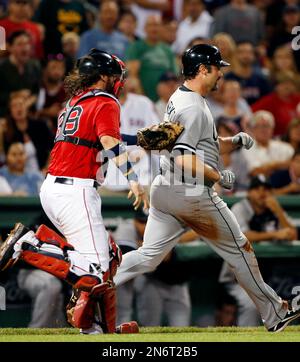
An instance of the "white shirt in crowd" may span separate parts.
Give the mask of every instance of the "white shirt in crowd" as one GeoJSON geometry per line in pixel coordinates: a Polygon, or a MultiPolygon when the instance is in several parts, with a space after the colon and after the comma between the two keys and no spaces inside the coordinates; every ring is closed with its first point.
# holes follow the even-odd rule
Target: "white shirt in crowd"
{"type": "Polygon", "coordinates": [[[10,186],[7,181],[4,177],[0,176],[0,194],[1,196],[5,195],[9,195],[13,193],[13,192],[10,186]]]}
{"type": "MultiPolygon", "coordinates": [[[[150,126],[159,122],[159,118],[155,110],[153,102],[148,97],[132,93],[128,93],[126,101],[121,107],[121,133],[129,135],[136,135],[138,129],[150,126]]],[[[134,165],[134,169],[139,177],[139,180],[142,185],[150,185],[154,177],[158,171],[158,156],[154,156],[150,157],[149,154],[140,147],[136,146],[128,146],[127,148],[130,158],[134,165]]],[[[103,185],[108,189],[119,191],[128,189],[128,183],[126,179],[116,167],[114,163],[110,161],[109,164],[106,177],[103,185]]]]}
{"type": "MultiPolygon", "coordinates": [[[[144,8],[136,4],[132,4],[131,6],[131,10],[135,15],[137,19],[137,22],[136,35],[141,38],[145,38],[145,32],[144,30],[146,21],[149,16],[157,16],[161,17],[162,13],[161,10],[151,9],[144,8]]],[[[160,3],[164,3],[167,1],[165,0],[153,0],[153,2],[160,3]]]]}
{"type": "Polygon", "coordinates": [[[294,150],[292,146],[288,143],[277,140],[270,140],[268,147],[264,147],[260,145],[255,142],[253,146],[250,150],[242,149],[243,155],[246,159],[248,164],[248,168],[250,172],[254,169],[268,163],[275,162],[281,162],[289,160],[294,155],[294,150]]]}
{"type": "Polygon", "coordinates": [[[209,38],[210,33],[211,25],[213,21],[213,17],[207,12],[209,11],[203,10],[195,22],[192,22],[190,17],[185,18],[179,25],[177,32],[176,39],[172,46],[173,51],[177,54],[181,54],[184,52],[191,40],[198,37],[209,38]]]}

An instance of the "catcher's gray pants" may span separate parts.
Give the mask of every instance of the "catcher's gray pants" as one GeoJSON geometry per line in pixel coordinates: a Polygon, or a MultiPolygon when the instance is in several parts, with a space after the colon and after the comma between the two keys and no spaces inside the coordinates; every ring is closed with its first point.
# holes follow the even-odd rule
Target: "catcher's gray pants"
{"type": "Polygon", "coordinates": [[[188,225],[198,232],[206,243],[230,265],[239,283],[246,291],[260,312],[263,322],[267,328],[273,327],[287,314],[281,298],[263,281],[254,252],[244,234],[242,233],[235,217],[226,204],[217,194],[214,189],[204,186],[202,194],[193,186],[182,185],[169,187],[167,180],[160,174],[155,179],[151,187],[150,198],[151,205],[150,212],[145,232],[143,245],[139,249],[125,254],[124,258],[115,278],[115,283],[119,285],[140,274],[151,271],[161,262],[169,251],[174,247],[183,231],[183,224],[188,225]]]}
{"type": "Polygon", "coordinates": [[[66,325],[66,321],[64,315],[64,297],[62,291],[62,284],[60,280],[53,276],[41,270],[21,269],[18,275],[18,284],[21,289],[26,291],[32,299],[32,307],[31,320],[28,327],[32,328],[61,327],[66,325]]]}

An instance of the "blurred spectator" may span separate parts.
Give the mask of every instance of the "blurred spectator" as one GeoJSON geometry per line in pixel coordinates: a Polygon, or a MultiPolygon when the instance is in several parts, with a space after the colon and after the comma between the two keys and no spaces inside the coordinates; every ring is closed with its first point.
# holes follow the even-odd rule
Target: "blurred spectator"
{"type": "Polygon", "coordinates": [[[176,20],[172,19],[166,19],[165,21],[164,19],[162,26],[161,41],[162,41],[170,46],[176,41],[176,35],[178,27],[178,23],[176,20]]]}
{"type": "Polygon", "coordinates": [[[116,28],[117,23],[119,14],[119,8],[118,3],[114,0],[108,0],[103,2],[102,2],[99,8],[99,27],[87,31],[81,35],[80,44],[78,53],[78,57],[81,57],[86,54],[91,50],[89,49],[95,48],[114,54],[124,60],[125,52],[129,44],[129,42],[125,35],[119,32],[116,28]]]}
{"type": "MultiPolygon", "coordinates": [[[[207,97],[207,101],[215,122],[217,122],[217,120],[224,112],[224,106],[225,102],[224,97],[224,84],[228,82],[236,82],[233,80],[224,80],[222,77],[219,81],[219,85],[217,90],[213,92],[207,97]]],[[[238,109],[241,114],[245,114],[244,115],[245,122],[249,117],[252,113],[251,109],[248,104],[246,100],[242,97],[239,97],[237,104],[238,109]]],[[[246,122],[245,123],[244,121],[242,126],[244,130],[244,127],[246,122]]],[[[232,89],[236,88],[237,87],[233,85],[232,89]]],[[[229,88],[230,90],[230,85],[229,88]]],[[[231,93],[230,91],[229,94],[231,93]]],[[[232,92],[235,93],[237,92],[232,92]]]]}
{"type": "MultiPolygon", "coordinates": [[[[234,186],[233,192],[239,192],[247,190],[249,183],[249,178],[247,166],[247,161],[244,156],[240,149],[237,149],[227,153],[222,153],[220,156],[220,169],[228,169],[234,172],[236,179],[234,186]]],[[[237,133],[235,125],[229,122],[222,121],[218,123],[217,129],[219,137],[231,137],[237,133]]]]}
{"type": "Polygon", "coordinates": [[[275,124],[274,135],[283,135],[286,133],[288,126],[290,122],[293,118],[297,117],[297,106],[298,108],[300,103],[300,99],[299,84],[295,78],[293,73],[284,72],[286,73],[278,73],[276,77],[276,83],[275,88],[273,92],[263,97],[251,105],[254,112],[260,110],[266,110],[272,113],[275,119],[275,124]]]}
{"type": "Polygon", "coordinates": [[[64,296],[62,292],[62,285],[61,281],[52,275],[43,271],[29,268],[26,265],[26,269],[20,268],[17,279],[19,288],[27,293],[32,299],[32,304],[31,319],[27,328],[57,328],[66,326],[66,323],[64,315],[64,296]]]}
{"type": "Polygon", "coordinates": [[[136,40],[138,40],[138,38],[136,35],[137,20],[135,15],[134,14],[134,13],[129,10],[125,10],[121,15],[118,24],[118,30],[124,35],[125,35],[130,43],[136,40]]]}
{"type": "Polygon", "coordinates": [[[234,326],[236,325],[237,313],[237,303],[235,299],[229,295],[224,293],[223,296],[219,296],[217,302],[216,310],[215,315],[215,326],[220,326],[229,327],[234,326]]]}
{"type": "Polygon", "coordinates": [[[62,52],[65,59],[66,74],[68,74],[73,68],[77,59],[77,55],[79,47],[80,42],[80,38],[79,35],[74,32],[66,32],[62,37],[62,52]]]}
{"type": "Polygon", "coordinates": [[[157,87],[157,93],[159,97],[159,99],[155,104],[155,108],[159,118],[160,123],[161,122],[163,121],[167,103],[170,97],[175,91],[179,85],[178,78],[174,73],[170,72],[165,72],[160,78],[157,87]]]}
{"type": "Polygon", "coordinates": [[[175,57],[170,47],[160,41],[161,20],[157,17],[151,15],[147,20],[145,28],[146,36],[145,40],[139,40],[131,44],[128,50],[127,57],[127,64],[130,75],[137,80],[140,80],[142,88],[146,96],[148,96],[151,100],[156,101],[158,100],[158,96],[156,92],[156,88],[160,77],[164,72],[169,71],[177,73],[177,69],[175,57]]]}
{"type": "Polygon", "coordinates": [[[295,153],[291,161],[289,168],[285,170],[281,170],[274,172],[270,178],[270,181],[276,195],[299,194],[300,192],[300,150],[295,152],[295,153]]]}
{"type": "MultiPolygon", "coordinates": [[[[269,55],[272,56],[276,49],[278,47],[285,44],[291,44],[296,35],[292,33],[292,29],[300,24],[300,6],[295,4],[294,5],[290,4],[291,5],[286,5],[283,9],[283,11],[280,24],[276,26],[276,30],[273,35],[269,42],[269,55]]],[[[293,49],[293,52],[297,66],[297,67],[300,72],[300,49],[293,49]]]]}
{"type": "MultiPolygon", "coordinates": [[[[276,199],[272,196],[270,182],[262,175],[258,175],[251,180],[249,187],[247,198],[233,205],[231,209],[237,220],[243,232],[249,241],[251,243],[263,241],[272,241],[276,240],[287,241],[295,240],[297,237],[297,232],[295,227],[291,223],[276,199]]],[[[238,306],[238,313],[237,326],[256,326],[260,324],[260,318],[253,302],[248,295],[237,282],[229,264],[223,262],[223,265],[218,282],[223,283],[228,293],[237,300],[238,306]]],[[[252,248],[251,244],[249,244],[249,248],[252,248]]]]}
{"type": "Polygon", "coordinates": [[[270,70],[270,76],[271,80],[276,81],[276,77],[278,73],[284,73],[293,74],[295,78],[295,79],[299,79],[300,75],[297,69],[292,50],[289,45],[284,45],[277,48],[276,49],[273,55],[270,70]]]}
{"type": "Polygon", "coordinates": [[[55,57],[49,59],[46,66],[44,70],[43,79],[43,84],[40,90],[38,101],[37,103],[38,117],[47,119],[51,121],[52,128],[54,133],[56,132],[57,124],[57,118],[60,111],[61,110],[66,99],[66,94],[64,90],[64,86],[63,82],[65,74],[65,63],[63,58],[61,54],[61,56],[55,57]]]}
{"type": "Polygon", "coordinates": [[[9,103],[9,116],[7,119],[7,128],[4,135],[6,146],[7,147],[14,142],[19,142],[24,143],[27,158],[26,169],[32,171],[37,171],[46,167],[50,151],[53,145],[54,136],[44,121],[40,120],[32,120],[28,115],[28,107],[26,103],[26,99],[21,94],[13,95],[9,103]]]}
{"type": "Polygon", "coordinates": [[[295,152],[299,150],[300,148],[300,118],[294,118],[289,124],[287,133],[283,138],[283,140],[287,142],[293,147],[295,152]]]}
{"type": "Polygon", "coordinates": [[[18,31],[11,34],[11,36],[7,39],[8,45],[9,57],[0,63],[0,77],[1,81],[0,86],[0,116],[6,115],[10,92],[27,89],[34,95],[38,95],[40,84],[40,68],[39,63],[35,60],[31,59],[31,51],[30,36],[24,31],[18,31]]]}
{"type": "Polygon", "coordinates": [[[231,0],[229,4],[217,9],[214,15],[215,19],[212,30],[213,34],[224,32],[230,34],[236,42],[250,42],[256,46],[262,41],[265,35],[264,32],[264,26],[262,17],[259,11],[255,6],[248,4],[246,0],[231,0]]]}
{"type": "Polygon", "coordinates": [[[242,152],[247,161],[249,169],[250,175],[254,176],[261,173],[267,176],[271,175],[274,171],[287,168],[293,155],[294,151],[292,146],[285,142],[272,139],[275,125],[274,117],[270,112],[263,110],[255,112],[249,124],[250,130],[255,140],[254,146],[246,152],[243,149],[242,152]]]}
{"type": "MultiPolygon", "coordinates": [[[[137,291],[137,309],[139,322],[145,326],[160,326],[163,313],[167,316],[169,326],[186,326],[190,325],[191,304],[187,280],[187,273],[185,268],[181,268],[176,256],[176,247],[156,269],[153,273],[148,273],[128,282],[117,288],[118,323],[122,323],[131,319],[134,291],[137,291]]],[[[115,235],[116,242],[120,245],[122,251],[127,252],[141,246],[146,225],[147,219],[147,215],[140,208],[135,214],[134,219],[120,224],[115,235]]],[[[182,236],[180,242],[185,242],[190,241],[190,233],[186,236],[182,236]]],[[[194,232],[191,234],[194,241],[194,232]]]]}
{"type": "Polygon", "coordinates": [[[235,60],[235,56],[236,46],[235,42],[232,37],[228,34],[224,33],[216,33],[212,39],[212,43],[218,47],[221,53],[222,59],[226,60],[231,65],[222,69],[222,73],[225,74],[232,70],[235,60]]]}
{"type": "MultiPolygon", "coordinates": [[[[130,77],[125,84],[125,86],[119,98],[121,105],[121,134],[132,135],[136,135],[138,129],[143,128],[158,123],[158,116],[155,111],[154,104],[150,99],[143,95],[136,94],[130,91],[132,86],[130,77]]],[[[137,146],[127,146],[127,150],[134,165],[134,170],[139,176],[140,183],[143,185],[150,186],[151,182],[158,172],[158,156],[154,156],[137,146]]],[[[110,190],[119,191],[128,190],[128,181],[116,167],[112,161],[110,160],[107,173],[103,187],[110,190]]]]}
{"type": "Polygon", "coordinates": [[[187,17],[179,23],[178,29],[176,34],[176,38],[175,42],[172,47],[173,50],[176,54],[181,55],[187,47],[189,43],[193,38],[198,37],[209,38],[210,32],[210,28],[213,21],[212,16],[206,11],[202,0],[187,0],[186,7],[187,13],[187,17]]]}
{"type": "Polygon", "coordinates": [[[45,34],[44,47],[46,54],[57,54],[62,52],[61,37],[68,32],[74,32],[78,34],[81,34],[88,29],[85,10],[83,4],[75,0],[43,0],[40,4],[37,13],[37,20],[45,26],[45,34]]]}
{"type": "Polygon", "coordinates": [[[4,146],[4,135],[7,128],[7,123],[5,118],[0,118],[0,167],[5,163],[4,146]]]}
{"type": "MultiPolygon", "coordinates": [[[[10,186],[7,181],[4,177],[0,176],[0,195],[1,197],[4,196],[12,195],[13,193],[13,192],[10,186]]],[[[1,243],[1,239],[0,241],[1,243]]]]}
{"type": "Polygon", "coordinates": [[[25,171],[26,159],[26,154],[24,145],[21,143],[12,143],[8,148],[6,156],[6,160],[7,166],[0,167],[0,176],[4,177],[12,189],[15,195],[22,196],[38,196],[41,184],[44,178],[40,172],[29,171],[25,171]]]}
{"type": "Polygon", "coordinates": [[[252,115],[252,112],[246,101],[241,97],[241,88],[239,82],[234,80],[225,80],[222,86],[221,90],[223,97],[223,106],[216,115],[215,122],[216,120],[217,125],[219,121],[231,123],[231,126],[236,128],[236,133],[247,128],[247,124],[252,115]]]}
{"type": "Polygon", "coordinates": [[[32,46],[32,52],[33,56],[42,60],[43,54],[42,33],[41,29],[37,23],[30,21],[32,13],[32,0],[8,0],[8,16],[0,20],[0,26],[5,28],[6,34],[6,38],[10,37],[12,33],[20,30],[25,31],[30,35],[32,46]]]}
{"type": "Polygon", "coordinates": [[[7,1],[9,0],[0,0],[0,18],[2,18],[6,15],[7,5],[7,1]]]}
{"type": "Polygon", "coordinates": [[[255,61],[255,54],[253,45],[249,42],[242,42],[237,44],[236,51],[236,57],[232,69],[229,73],[225,74],[225,79],[229,79],[236,80],[240,83],[242,90],[242,95],[247,101],[250,104],[255,103],[254,102],[270,92],[271,88],[269,82],[259,69],[254,67],[255,61]]]}
{"type": "Polygon", "coordinates": [[[197,38],[193,38],[189,43],[187,47],[188,48],[190,48],[194,46],[194,45],[205,44],[209,43],[210,42],[206,39],[201,37],[195,37],[197,38]]]}
{"type": "Polygon", "coordinates": [[[146,36],[145,32],[145,28],[148,16],[154,16],[162,18],[162,12],[169,10],[170,4],[168,0],[132,0],[131,7],[132,12],[134,13],[137,19],[137,26],[136,35],[141,38],[143,38],[146,36]]]}

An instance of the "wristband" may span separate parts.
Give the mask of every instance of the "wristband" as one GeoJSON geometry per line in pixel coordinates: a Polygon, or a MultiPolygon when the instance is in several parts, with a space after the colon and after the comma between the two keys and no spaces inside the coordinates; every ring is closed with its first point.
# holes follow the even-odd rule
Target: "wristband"
{"type": "Polygon", "coordinates": [[[126,152],[126,148],[124,144],[122,143],[117,143],[116,145],[109,149],[105,150],[105,152],[108,158],[111,159],[112,159],[119,156],[120,155],[126,152]]]}
{"type": "Polygon", "coordinates": [[[138,181],[138,177],[134,171],[132,165],[130,161],[128,161],[124,163],[123,164],[118,166],[119,169],[127,179],[129,181],[138,181]]]}

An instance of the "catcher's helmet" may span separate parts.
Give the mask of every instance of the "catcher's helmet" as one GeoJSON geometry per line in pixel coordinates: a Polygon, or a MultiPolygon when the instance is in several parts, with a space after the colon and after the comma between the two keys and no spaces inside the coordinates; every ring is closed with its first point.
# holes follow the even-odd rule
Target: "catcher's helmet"
{"type": "Polygon", "coordinates": [[[126,74],[126,70],[124,62],[117,57],[106,52],[93,48],[87,55],[77,60],[77,64],[76,65],[81,75],[89,75],[91,76],[96,75],[119,76],[119,78],[115,83],[114,90],[114,94],[117,96],[120,90],[124,85],[126,74]]]}
{"type": "Polygon", "coordinates": [[[182,57],[183,71],[184,76],[192,76],[197,74],[198,69],[201,64],[206,65],[215,65],[219,67],[229,66],[230,64],[223,60],[222,61],[221,55],[219,50],[216,46],[205,44],[198,44],[185,51],[182,57]]]}

